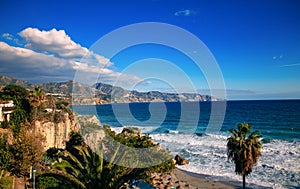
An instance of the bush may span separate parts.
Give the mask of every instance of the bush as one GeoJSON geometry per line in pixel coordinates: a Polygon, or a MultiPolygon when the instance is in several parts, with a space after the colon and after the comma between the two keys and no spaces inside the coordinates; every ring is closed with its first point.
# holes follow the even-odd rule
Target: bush
{"type": "Polygon", "coordinates": [[[7,121],[4,121],[0,123],[1,124],[1,128],[5,129],[9,128],[10,125],[9,124],[7,121]]]}
{"type": "Polygon", "coordinates": [[[47,174],[38,175],[36,179],[36,188],[43,189],[75,189],[75,188],[69,181],[65,179],[61,179],[61,177],[59,174],[51,173],[45,173],[47,174]]]}
{"type": "MultiPolygon", "coordinates": [[[[39,181],[40,184],[47,182],[49,187],[58,187],[58,184],[61,184],[59,188],[91,188],[103,188],[107,189],[112,188],[120,188],[124,183],[131,179],[143,179],[151,181],[150,172],[162,172],[160,173],[170,172],[175,166],[172,161],[172,158],[167,151],[160,148],[158,144],[154,143],[151,139],[149,135],[141,136],[127,136],[123,133],[117,135],[107,126],[103,126],[107,136],[109,136],[119,142],[119,144],[108,142],[112,140],[103,139],[100,145],[98,153],[93,152],[89,146],[85,144],[82,137],[79,133],[73,132],[70,135],[70,139],[67,143],[64,151],[64,155],[60,156],[61,160],[53,165],[52,164],[50,172],[42,174],[39,178],[45,178],[39,181]],[[123,161],[129,165],[133,165],[137,162],[135,158],[142,155],[134,151],[126,151],[120,148],[120,143],[135,148],[147,148],[152,147],[153,150],[147,151],[141,156],[149,160],[154,159],[151,155],[161,158],[166,161],[155,166],[142,168],[137,168],[117,165],[113,162],[123,161]],[[104,153],[110,153],[105,159],[100,155],[104,153]],[[46,177],[49,177],[47,181],[46,177]]],[[[50,149],[47,152],[50,156],[57,157],[58,150],[54,149],[50,149]]]]}
{"type": "Polygon", "coordinates": [[[13,184],[13,179],[10,177],[2,177],[0,180],[0,189],[4,189],[11,188],[13,184]]]}

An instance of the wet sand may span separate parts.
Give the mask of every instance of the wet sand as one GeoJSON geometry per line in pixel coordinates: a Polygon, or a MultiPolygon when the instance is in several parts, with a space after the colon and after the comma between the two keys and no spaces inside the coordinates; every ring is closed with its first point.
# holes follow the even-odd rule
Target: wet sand
{"type": "Polygon", "coordinates": [[[154,178],[154,186],[160,189],[164,189],[179,188],[200,189],[221,189],[219,188],[226,189],[236,189],[241,188],[241,187],[240,183],[229,183],[211,180],[210,179],[206,179],[204,175],[196,174],[181,170],[177,168],[172,172],[173,173],[163,175],[161,174],[155,174],[151,177],[154,178]]]}

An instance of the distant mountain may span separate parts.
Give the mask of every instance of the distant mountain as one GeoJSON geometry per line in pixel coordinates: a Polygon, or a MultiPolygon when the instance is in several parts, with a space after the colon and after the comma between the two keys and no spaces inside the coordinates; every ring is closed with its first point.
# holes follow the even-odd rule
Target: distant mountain
{"type": "Polygon", "coordinates": [[[0,74],[0,86],[5,86],[11,84],[20,86],[27,89],[33,88],[35,85],[26,81],[19,80],[8,76],[1,76],[0,74]]]}
{"type": "Polygon", "coordinates": [[[71,95],[80,95],[84,96],[88,94],[91,94],[95,89],[87,85],[72,81],[73,80],[68,80],[70,81],[62,82],[51,82],[38,84],[45,92],[58,94],[71,95]]]}
{"type": "Polygon", "coordinates": [[[208,95],[203,95],[191,93],[182,93],[178,94],[172,93],[164,93],[157,91],[144,92],[132,91],[127,90],[120,87],[115,87],[109,84],[97,83],[92,86],[87,85],[72,81],[72,80],[64,82],[51,82],[38,84],[36,85],[10,77],[6,76],[0,76],[0,85],[4,86],[10,84],[16,84],[28,89],[32,88],[35,86],[40,86],[45,92],[50,93],[59,94],[68,96],[73,95],[73,103],[78,104],[90,104],[95,102],[99,104],[116,103],[141,102],[176,102],[180,101],[184,102],[201,101],[217,101],[217,99],[208,95]]]}
{"type": "Polygon", "coordinates": [[[181,101],[182,102],[205,101],[217,101],[217,99],[208,95],[203,95],[192,93],[182,93],[178,94],[172,93],[164,93],[157,91],[144,92],[132,91],[126,90],[120,87],[115,87],[111,85],[100,83],[96,84],[92,86],[96,89],[96,97],[99,97],[97,98],[103,101],[99,103],[108,103],[113,102],[117,103],[140,102],[177,102],[181,101]]]}
{"type": "Polygon", "coordinates": [[[114,92],[124,92],[128,91],[120,87],[115,87],[111,85],[102,83],[97,83],[92,86],[92,87],[96,89],[98,94],[110,94],[114,92]]]}

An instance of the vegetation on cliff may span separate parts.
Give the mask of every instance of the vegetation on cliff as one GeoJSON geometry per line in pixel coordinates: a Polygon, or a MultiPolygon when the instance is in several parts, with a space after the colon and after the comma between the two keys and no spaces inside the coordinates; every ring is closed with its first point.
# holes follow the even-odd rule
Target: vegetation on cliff
{"type": "Polygon", "coordinates": [[[120,145],[127,145],[136,148],[144,148],[153,147],[159,145],[152,142],[150,136],[129,136],[122,133],[116,135],[107,125],[104,129],[107,135],[101,143],[96,153],[87,145],[79,133],[72,132],[69,141],[68,141],[65,149],[58,149],[52,148],[47,151],[47,156],[51,163],[51,165],[41,174],[37,178],[37,186],[40,188],[80,188],[87,189],[100,188],[98,189],[120,188],[124,187],[124,184],[132,179],[143,179],[151,181],[150,173],[157,172],[166,172],[171,171],[174,167],[171,157],[165,150],[157,150],[155,155],[160,155],[170,160],[155,166],[142,168],[137,168],[133,166],[130,166],[136,163],[136,154],[130,154],[130,156],[120,148],[120,145]],[[116,146],[109,146],[106,137],[113,137],[115,140],[121,142],[116,146]],[[127,166],[121,166],[115,163],[120,160],[128,162],[127,166]],[[103,157],[105,157],[104,153],[110,153],[114,154],[109,159],[103,157]]]}
{"type": "Polygon", "coordinates": [[[150,172],[167,172],[173,169],[174,165],[168,152],[160,148],[158,144],[154,143],[148,135],[142,136],[142,134],[132,134],[130,129],[119,134],[115,134],[108,126],[100,127],[96,127],[97,123],[94,121],[90,123],[88,128],[83,131],[87,134],[91,133],[96,129],[100,130],[105,134],[96,149],[92,148],[87,144],[79,133],[74,131],[70,133],[70,137],[64,148],[49,148],[45,153],[43,145],[48,134],[40,132],[40,127],[35,123],[42,122],[52,123],[55,127],[54,135],[56,136],[59,124],[66,121],[65,115],[75,116],[69,107],[69,103],[56,98],[52,96],[46,96],[44,92],[38,87],[28,90],[16,85],[8,85],[0,91],[0,98],[3,100],[13,100],[15,106],[10,120],[6,122],[1,122],[0,135],[0,188],[8,188],[13,185],[15,178],[21,178],[22,185],[33,186],[33,180],[29,179],[31,176],[32,167],[37,171],[37,188],[119,188],[131,179],[151,179],[150,172]],[[134,166],[139,155],[141,155],[148,160],[153,163],[152,168],[143,164],[144,168],[134,166]],[[140,154],[136,151],[125,151],[119,146],[126,146],[130,148],[153,148],[153,151],[147,151],[143,154],[140,154]],[[153,162],[152,158],[153,152],[155,157],[160,157],[165,161],[161,162],[157,161],[153,162]],[[132,166],[122,166],[115,162],[122,161],[132,166]],[[110,154],[109,158],[104,158],[103,154],[110,154]]]}
{"type": "Polygon", "coordinates": [[[73,115],[72,111],[70,109],[67,102],[58,101],[50,96],[45,96],[45,93],[38,86],[31,90],[28,90],[20,86],[14,85],[6,85],[0,92],[0,98],[2,102],[6,102],[8,100],[12,100],[14,106],[10,115],[10,119],[4,120],[0,123],[0,167],[1,171],[0,176],[0,188],[9,188],[8,186],[12,184],[12,177],[23,178],[23,181],[30,177],[30,174],[32,167],[38,167],[42,160],[44,152],[45,137],[47,133],[36,132],[36,125],[37,121],[46,121],[56,123],[64,121],[64,114],[69,113],[73,115]],[[45,111],[44,110],[50,107],[51,112],[45,111]]]}
{"type": "Polygon", "coordinates": [[[9,176],[13,176],[25,178],[28,178],[30,173],[30,168],[39,164],[42,159],[44,152],[42,146],[44,138],[40,133],[35,133],[33,129],[34,128],[31,122],[31,118],[33,114],[33,106],[30,102],[29,97],[29,92],[25,89],[19,86],[15,85],[8,85],[4,87],[0,93],[0,99],[5,100],[13,100],[14,104],[14,108],[9,121],[5,121],[1,122],[0,143],[0,152],[1,156],[0,167],[1,167],[0,188],[7,188],[9,184],[11,184],[9,176]]]}

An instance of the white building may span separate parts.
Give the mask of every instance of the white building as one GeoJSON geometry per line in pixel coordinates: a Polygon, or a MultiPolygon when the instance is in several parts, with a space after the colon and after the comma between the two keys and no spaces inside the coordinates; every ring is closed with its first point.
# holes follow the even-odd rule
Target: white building
{"type": "Polygon", "coordinates": [[[9,100],[5,101],[0,101],[0,122],[7,121],[11,120],[10,119],[10,114],[13,112],[14,104],[12,100],[9,100]]]}

